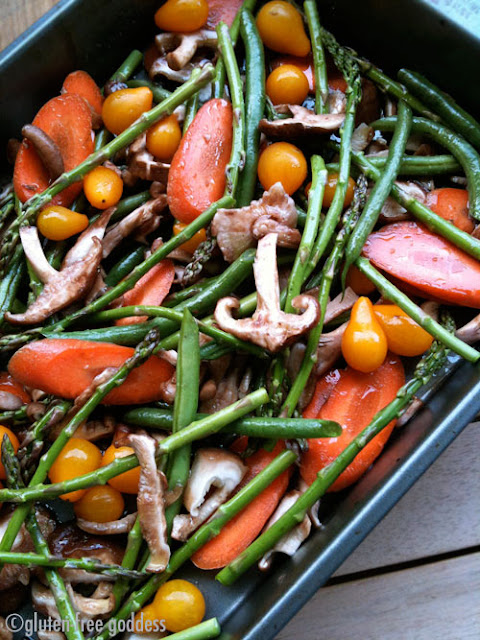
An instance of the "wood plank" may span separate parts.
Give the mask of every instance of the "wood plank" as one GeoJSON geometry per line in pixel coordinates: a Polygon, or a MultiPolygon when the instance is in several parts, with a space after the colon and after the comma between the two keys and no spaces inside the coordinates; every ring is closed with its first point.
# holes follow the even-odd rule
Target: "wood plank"
{"type": "Polygon", "coordinates": [[[438,555],[480,545],[480,518],[471,517],[473,511],[479,512],[480,502],[480,422],[468,426],[410,490],[337,571],[336,576],[438,555]]]}
{"type": "Polygon", "coordinates": [[[276,640],[392,640],[477,640],[480,636],[480,552],[414,568],[323,588],[279,634],[276,640]]]}
{"type": "Polygon", "coordinates": [[[0,10],[0,50],[3,49],[34,22],[38,19],[58,2],[58,0],[2,0],[0,10]]]}

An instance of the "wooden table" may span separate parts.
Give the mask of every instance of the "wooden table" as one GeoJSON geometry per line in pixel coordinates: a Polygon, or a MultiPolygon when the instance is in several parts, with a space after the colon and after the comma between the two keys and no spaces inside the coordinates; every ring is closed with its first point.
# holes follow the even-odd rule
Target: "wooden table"
{"type": "MultiPolygon", "coordinates": [[[[340,568],[326,587],[322,588],[278,636],[277,640],[406,640],[478,640],[480,636],[480,423],[472,423],[457,439],[340,568]]],[[[55,4],[55,0],[0,0],[0,49],[4,47],[43,13],[55,4]]]]}

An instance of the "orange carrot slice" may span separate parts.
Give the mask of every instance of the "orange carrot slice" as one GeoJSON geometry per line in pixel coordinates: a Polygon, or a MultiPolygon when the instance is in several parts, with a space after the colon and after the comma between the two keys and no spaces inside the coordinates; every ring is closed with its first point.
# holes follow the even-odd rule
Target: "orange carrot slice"
{"type": "MultiPolygon", "coordinates": [[[[141,305],[151,305],[160,306],[166,296],[169,292],[174,279],[175,273],[173,262],[167,259],[160,262],[147,272],[136,284],[134,288],[125,293],[123,297],[122,306],[141,305]]],[[[116,320],[115,325],[123,325],[139,323],[143,322],[147,320],[147,316],[134,316],[116,320]]]]}
{"type": "Polygon", "coordinates": [[[469,216],[469,195],[467,190],[455,188],[443,188],[436,189],[428,193],[426,204],[430,209],[462,230],[468,233],[473,231],[475,226],[473,221],[469,216]]]}
{"type": "MultiPolygon", "coordinates": [[[[290,476],[290,470],[286,470],[277,478],[260,494],[228,523],[224,527],[219,534],[200,549],[192,556],[192,560],[197,567],[207,570],[222,568],[234,560],[258,535],[274,511],[287,488],[290,476]]],[[[269,464],[285,447],[283,442],[278,442],[271,452],[261,449],[244,461],[249,468],[239,488],[245,485],[269,464]]]]}
{"type": "MultiPolygon", "coordinates": [[[[71,339],[45,339],[24,346],[12,356],[8,366],[9,373],[18,381],[26,386],[42,390],[59,397],[68,398],[76,398],[91,385],[95,377],[108,367],[120,367],[134,353],[134,349],[109,343],[105,343],[71,339]]],[[[104,404],[140,404],[163,399],[162,384],[172,376],[174,369],[167,361],[152,355],[147,361],[130,373],[124,383],[109,393],[104,400],[104,404]]]]}
{"type": "Polygon", "coordinates": [[[415,222],[402,222],[389,225],[370,235],[363,250],[364,255],[378,268],[413,287],[427,297],[432,297],[451,304],[480,308],[480,263],[448,241],[433,233],[415,222]]]}
{"type": "MultiPolygon", "coordinates": [[[[393,355],[389,355],[384,363],[375,371],[367,374],[359,372],[349,367],[340,373],[340,377],[327,401],[318,412],[314,398],[303,414],[303,418],[328,419],[337,421],[343,428],[342,435],[334,438],[309,439],[309,450],[302,455],[301,475],[309,485],[316,479],[318,471],[330,464],[369,423],[376,413],[394,399],[396,394],[405,381],[403,366],[400,360],[393,355]]],[[[393,421],[364,448],[330,488],[329,491],[339,491],[357,481],[365,472],[381,452],[394,427],[395,421],[393,421]]]]}
{"type": "Polygon", "coordinates": [[[219,22],[224,21],[230,28],[237,13],[242,6],[243,0],[208,0],[209,12],[206,25],[210,28],[215,28],[219,22]]]}
{"type": "Polygon", "coordinates": [[[101,126],[101,121],[102,107],[104,99],[99,88],[91,76],[85,71],[79,70],[70,73],[66,78],[61,89],[61,94],[75,94],[85,99],[89,105],[92,113],[92,122],[95,129],[101,126]]]}
{"type": "Polygon", "coordinates": [[[167,188],[168,202],[172,215],[187,225],[224,194],[226,182],[225,170],[230,157],[232,142],[232,124],[233,114],[231,104],[224,99],[211,99],[199,110],[183,138],[173,158],[169,172],[167,188]]]}
{"type": "MultiPolygon", "coordinates": [[[[94,140],[91,125],[91,111],[84,99],[76,95],[70,94],[65,94],[56,97],[47,102],[36,115],[32,123],[43,131],[56,143],[60,150],[66,171],[73,169],[87,158],[94,151],[94,140]]],[[[51,181],[48,173],[34,148],[28,141],[24,140],[19,149],[15,163],[13,181],[15,192],[23,203],[35,194],[43,192],[49,185],[51,181]]],[[[82,190],[82,182],[80,181],[71,185],[55,196],[49,204],[54,204],[68,207],[82,190]]]]}

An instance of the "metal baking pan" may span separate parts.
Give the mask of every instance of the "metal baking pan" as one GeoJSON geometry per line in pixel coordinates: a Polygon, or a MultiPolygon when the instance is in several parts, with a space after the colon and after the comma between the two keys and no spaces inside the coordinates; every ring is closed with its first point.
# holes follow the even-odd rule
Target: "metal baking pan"
{"type": "MultiPolygon", "coordinates": [[[[197,581],[206,595],[208,605],[207,616],[216,615],[222,621],[222,639],[267,640],[273,638],[338,567],[480,410],[480,371],[478,367],[452,360],[443,387],[437,383],[422,412],[404,428],[396,431],[384,453],[361,480],[351,489],[339,495],[334,505],[325,515],[325,527],[315,533],[292,559],[277,561],[272,571],[264,576],[253,570],[232,588],[223,587],[214,581],[214,573],[199,572],[188,566],[182,574],[197,581]]],[[[68,71],[80,68],[87,70],[100,82],[107,78],[133,48],[145,46],[154,33],[153,16],[159,0],[63,0],[0,55],[0,142],[3,146],[9,137],[14,136],[48,98],[57,93],[68,71]]],[[[387,70],[406,66],[423,72],[458,99],[461,104],[475,113],[480,111],[480,85],[471,82],[472,73],[480,65],[480,31],[476,34],[459,24],[463,19],[468,25],[468,6],[463,4],[463,15],[453,14],[452,19],[441,11],[442,1],[404,0],[400,2],[380,0],[324,0],[321,7],[322,22],[334,32],[342,43],[349,44],[387,70]]],[[[9,170],[2,165],[0,175],[9,170]]]]}

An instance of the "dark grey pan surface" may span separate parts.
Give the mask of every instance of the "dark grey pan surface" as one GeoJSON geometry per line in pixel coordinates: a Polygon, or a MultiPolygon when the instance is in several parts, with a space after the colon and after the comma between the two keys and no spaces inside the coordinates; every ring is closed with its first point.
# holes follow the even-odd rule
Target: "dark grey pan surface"
{"type": "MultiPolygon", "coordinates": [[[[480,373],[478,367],[462,364],[452,367],[448,379],[431,397],[422,413],[395,434],[385,452],[356,486],[339,496],[337,504],[326,515],[325,528],[312,536],[293,559],[279,562],[270,574],[261,575],[254,570],[234,587],[225,588],[214,582],[214,575],[187,568],[183,574],[197,581],[206,595],[208,606],[207,616],[217,615],[222,623],[222,639],[270,640],[330,576],[378,522],[473,418],[480,409],[480,373]]],[[[21,128],[47,99],[55,94],[69,71],[80,68],[87,70],[100,82],[104,81],[134,47],[143,47],[153,34],[153,15],[159,0],[62,0],[55,8],[0,55],[0,141],[2,145],[21,128]]],[[[461,104],[478,114],[480,110],[480,84],[474,82],[480,63],[480,35],[464,29],[423,0],[324,0],[321,13],[324,24],[333,30],[341,42],[352,46],[387,70],[406,66],[424,72],[434,81],[457,97],[461,104]]],[[[461,3],[465,11],[478,9],[477,3],[461,3]]],[[[320,620],[318,638],[322,637],[320,620]]]]}

